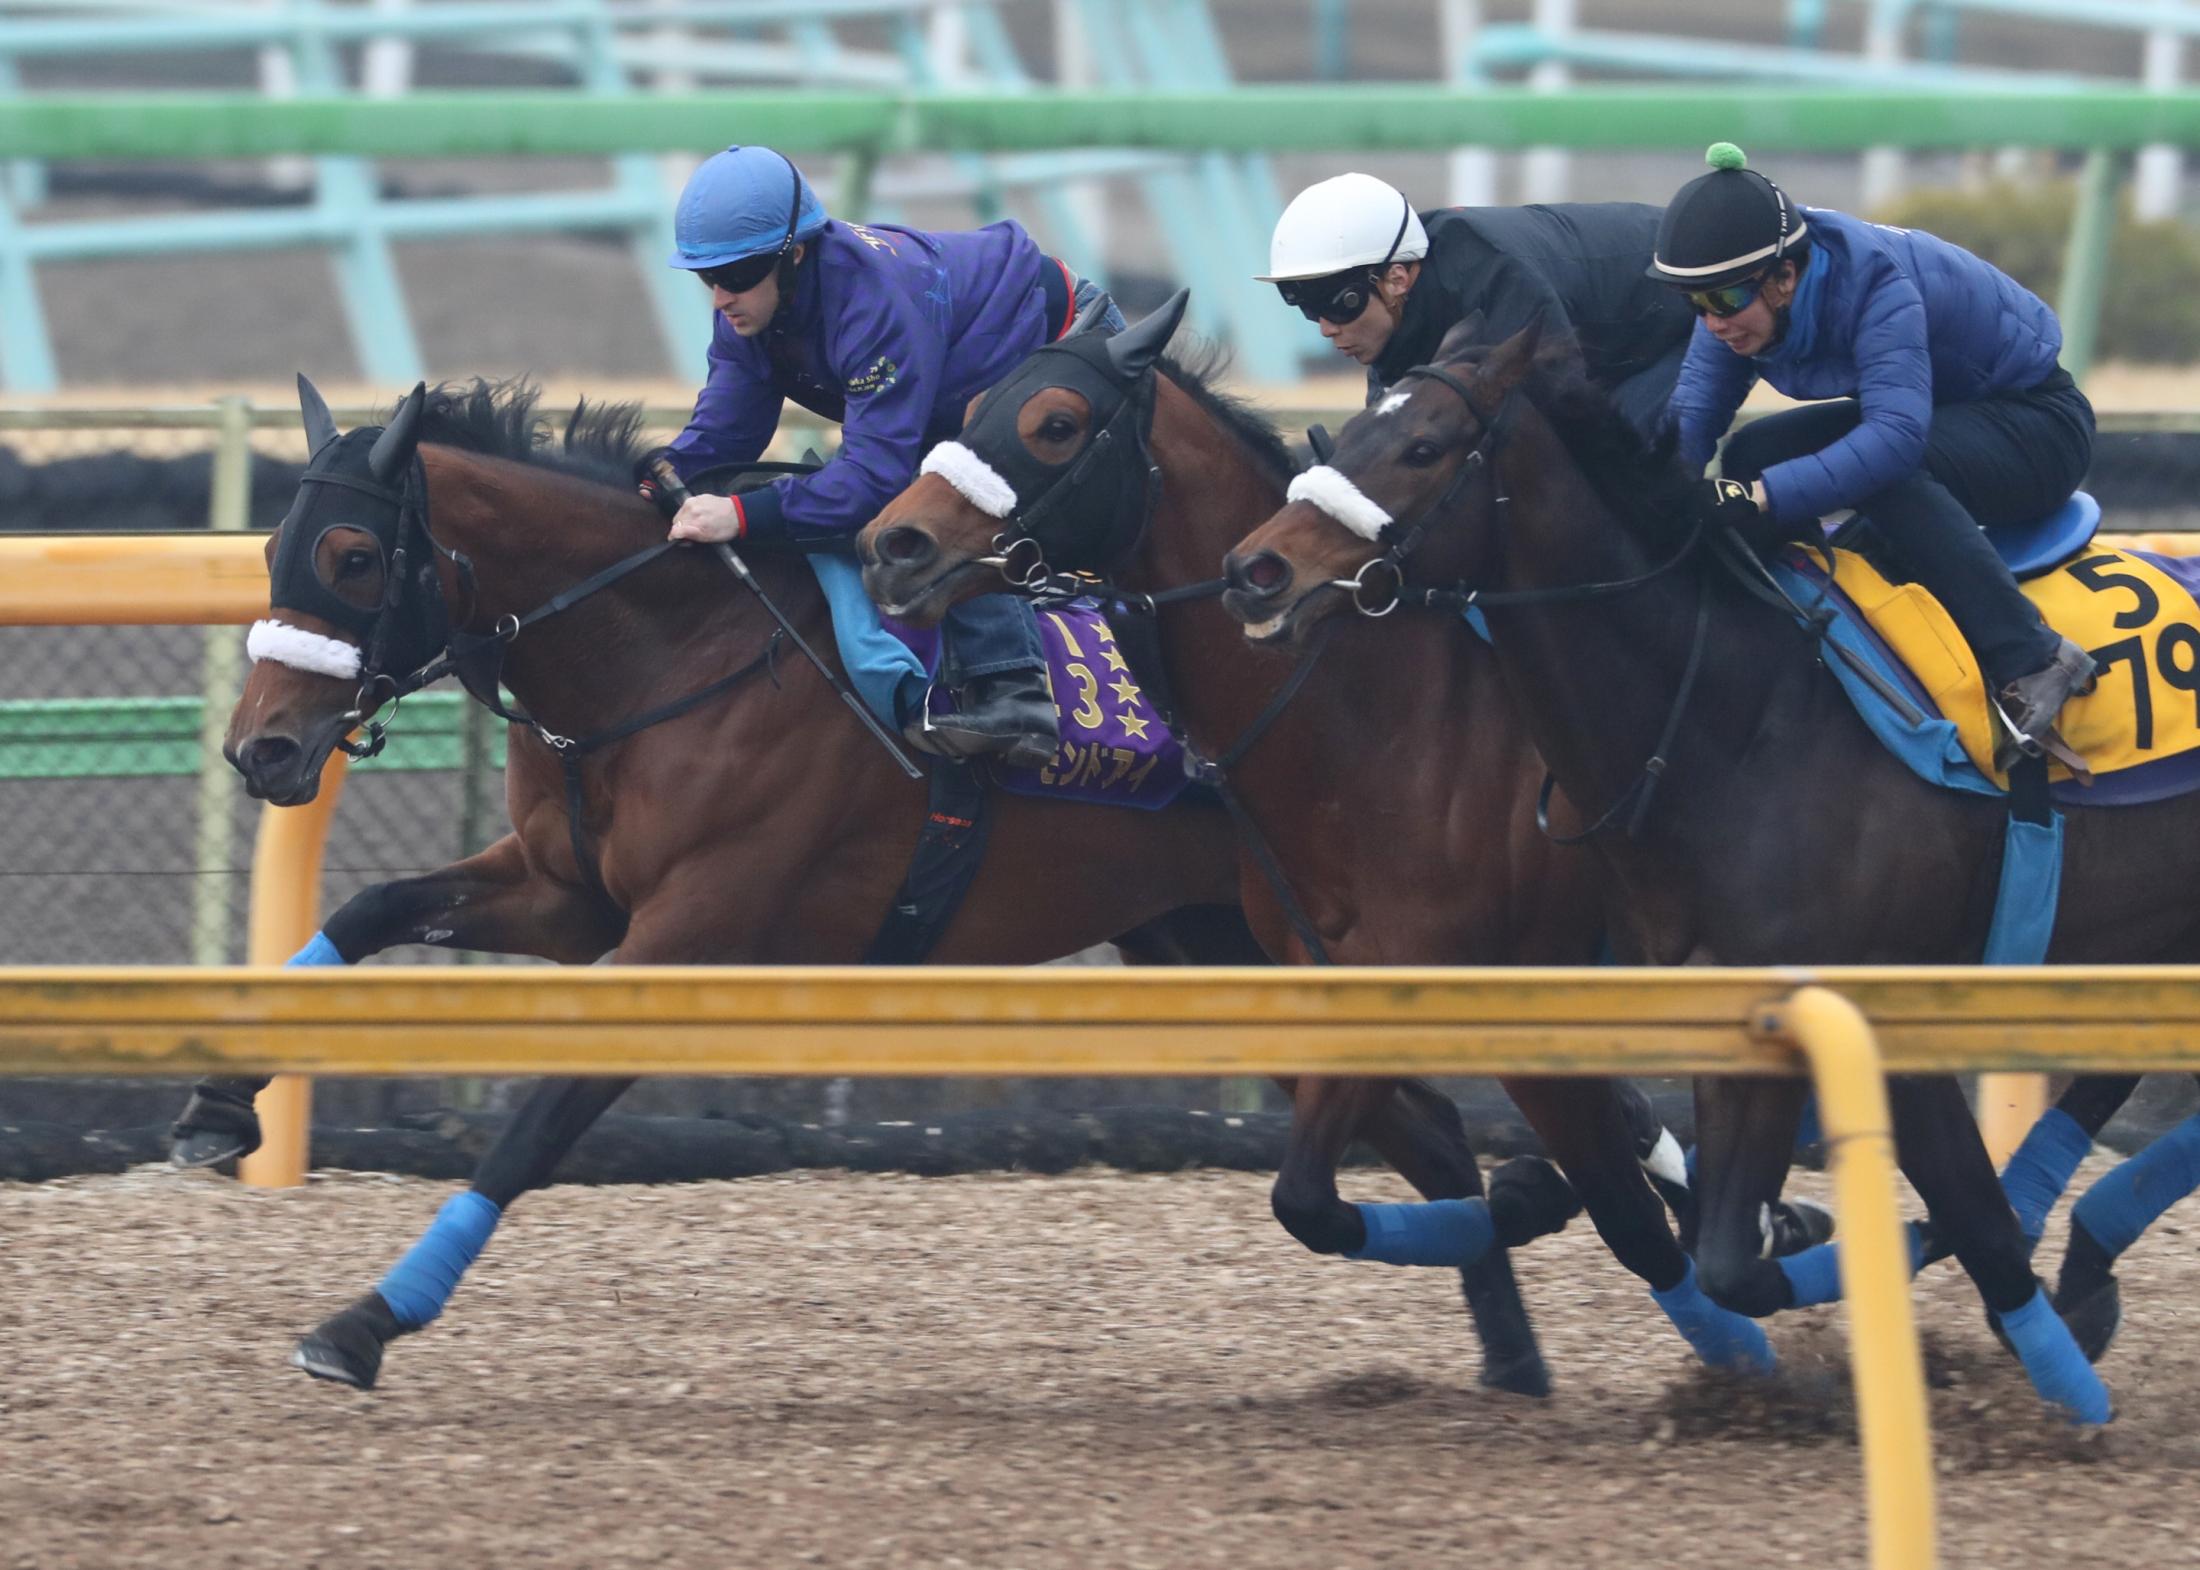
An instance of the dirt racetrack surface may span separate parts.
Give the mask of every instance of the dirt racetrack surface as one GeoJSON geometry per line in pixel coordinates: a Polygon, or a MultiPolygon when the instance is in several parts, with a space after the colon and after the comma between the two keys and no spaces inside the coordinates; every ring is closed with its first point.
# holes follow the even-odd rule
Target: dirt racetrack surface
{"type": "MultiPolygon", "coordinates": [[[[1265,1180],[1240,1174],[922,1179],[815,1173],[660,1189],[555,1189],[523,1200],[438,1325],[395,1344],[373,1395],[313,1382],[283,1366],[292,1338],[370,1284],[427,1222],[448,1185],[348,1175],[273,1194],[151,1170],[0,1190],[0,1567],[505,1566],[1552,1566],[1863,1564],[1863,1510],[1838,1311],[1793,1314],[1773,1329],[1787,1372],[1770,1388],[1742,1389],[1692,1370],[1679,1340],[1581,1222],[1518,1256],[1524,1289],[1560,1389],[1543,1404],[1484,1392],[1453,1278],[1307,1257],[1269,1219],[1265,1180]]],[[[2124,1272],[2125,1327],[2106,1364],[2122,1415],[2108,1435],[2083,1443],[2046,1421],[1949,1266],[1921,1285],[1948,1567],[2199,1564],[2193,1246],[2172,1217],[2138,1246],[2124,1272]]],[[[1388,1176],[1350,1174],[1355,1198],[1395,1197],[1388,1176]]],[[[2059,1220],[2041,1258],[2060,1259],[2059,1220]]]]}

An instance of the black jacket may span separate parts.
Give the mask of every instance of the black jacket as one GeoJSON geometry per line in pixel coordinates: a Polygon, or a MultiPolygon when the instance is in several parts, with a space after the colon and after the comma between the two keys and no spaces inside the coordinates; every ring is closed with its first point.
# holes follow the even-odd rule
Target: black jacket
{"type": "Polygon", "coordinates": [[[1555,332],[1575,335],[1592,379],[1608,390],[1685,349],[1696,319],[1680,293],[1647,277],[1661,208],[1637,202],[1439,209],[1421,214],[1431,246],[1392,338],[1368,371],[1371,402],[1410,367],[1431,362],[1445,333],[1476,309],[1485,312],[1484,343],[1500,343],[1541,313],[1547,341],[1555,332]]]}

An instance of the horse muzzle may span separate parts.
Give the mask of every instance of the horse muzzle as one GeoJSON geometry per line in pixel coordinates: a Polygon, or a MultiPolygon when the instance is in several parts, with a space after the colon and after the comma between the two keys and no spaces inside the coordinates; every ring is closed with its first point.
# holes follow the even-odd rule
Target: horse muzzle
{"type": "Polygon", "coordinates": [[[1298,612],[1309,596],[1293,592],[1297,575],[1290,561],[1275,551],[1263,549],[1244,556],[1234,550],[1224,560],[1224,577],[1229,586],[1221,599],[1226,611],[1243,625],[1246,638],[1257,643],[1288,642],[1298,634],[1298,612]]]}
{"type": "Polygon", "coordinates": [[[306,739],[278,734],[263,734],[224,749],[224,756],[242,777],[248,797],[280,806],[297,806],[312,801],[318,794],[322,772],[328,757],[343,733],[341,719],[308,731],[306,739]]]}

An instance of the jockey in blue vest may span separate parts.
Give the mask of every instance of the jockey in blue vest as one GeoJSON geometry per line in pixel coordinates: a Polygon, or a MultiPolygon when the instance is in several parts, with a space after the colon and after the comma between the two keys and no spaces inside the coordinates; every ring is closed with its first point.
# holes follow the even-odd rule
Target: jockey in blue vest
{"type": "Polygon", "coordinates": [[[1832,210],[1799,207],[1723,142],[1708,153],[1713,169],[1679,191],[1662,218],[1650,275],[1683,293],[1700,318],[1672,398],[1683,462],[1699,474],[1756,381],[1810,403],[1753,421],[1728,440],[1720,479],[1702,481],[1698,512],[1757,541],[1813,537],[1820,515],[1856,508],[1896,567],[1939,599],[1978,655],[2011,736],[2004,762],[2019,748],[2072,756],[2052,727],[2065,700],[2090,686],[2095,663],[2086,651],[2046,627],[1980,528],[2041,518],[2065,503],[2090,466],[2095,420],[2089,403],[2059,362],[2061,325],[2047,304],[1980,258],[1926,233],[1872,224],[1832,210]]]}
{"type": "MultiPolygon", "coordinates": [[[[702,163],[677,202],[673,266],[698,274],[716,312],[706,380],[688,425],[667,451],[682,479],[714,466],[755,461],[772,440],[786,398],[845,427],[840,453],[813,474],[782,477],[737,497],[696,495],[674,516],[674,539],[840,547],[916,477],[926,451],[959,432],[965,407],[1043,343],[1058,337],[1100,292],[1047,254],[1013,221],[966,232],[931,233],[832,220],[790,159],[762,146],[733,146],[702,163]]],[[[1038,767],[1057,751],[1057,722],[1034,615],[1022,597],[1001,592],[963,602],[945,619],[941,678],[958,692],[959,712],[932,720],[904,715],[913,743],[954,756],[1000,753],[1013,765],[1038,767]]]]}

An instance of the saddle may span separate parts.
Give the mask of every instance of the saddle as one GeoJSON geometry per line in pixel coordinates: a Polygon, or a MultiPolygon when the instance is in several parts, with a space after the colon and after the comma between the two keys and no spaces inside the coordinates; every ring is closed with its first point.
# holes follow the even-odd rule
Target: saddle
{"type": "MultiPolygon", "coordinates": [[[[2047,624],[2087,650],[2099,665],[2095,687],[2065,706],[2058,729],[2094,775],[2104,779],[2143,770],[2166,788],[2135,795],[2128,784],[2088,803],[2148,799],[2177,793],[2157,766],[2183,759],[2200,766],[2200,561],[2095,545],[2101,509],[2082,492],[2051,515],[2020,527],[1986,531],[2047,624]]],[[[1781,569],[1867,630],[1923,718],[1951,723],[1964,755],[1990,780],[2006,791],[2009,772],[1997,764],[1997,720],[1982,668],[1946,611],[1921,585],[1896,581],[1851,544],[1845,525],[1831,535],[1827,553],[1797,551],[1781,569]]],[[[2050,758],[2049,779],[2059,784],[2082,777],[2066,763],[2050,758]]]]}

